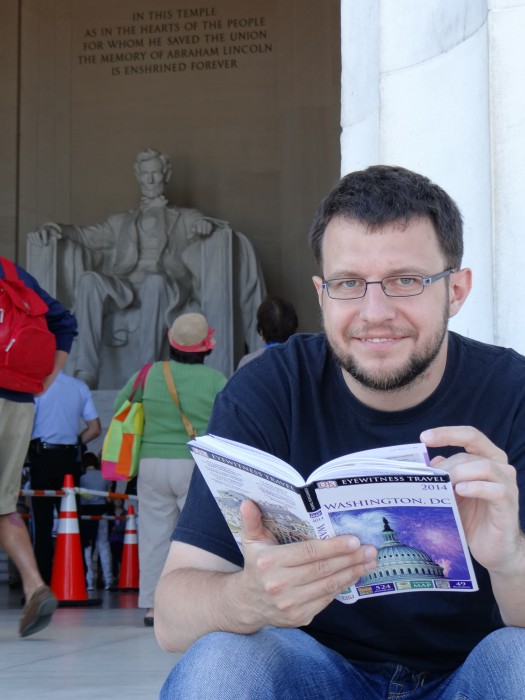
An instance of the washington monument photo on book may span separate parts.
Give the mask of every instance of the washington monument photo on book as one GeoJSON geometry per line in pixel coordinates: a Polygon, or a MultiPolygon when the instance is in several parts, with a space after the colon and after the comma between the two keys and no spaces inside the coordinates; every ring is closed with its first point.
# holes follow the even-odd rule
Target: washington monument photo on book
{"type": "Polygon", "coordinates": [[[212,435],[204,435],[189,442],[188,446],[236,541],[242,552],[240,509],[243,500],[252,500],[260,507],[265,525],[280,544],[316,538],[323,539],[343,534],[354,534],[364,543],[374,544],[378,550],[378,567],[337,597],[341,602],[352,603],[367,597],[413,591],[469,592],[478,588],[449,476],[445,471],[430,467],[426,446],[420,443],[393,446],[345,455],[322,465],[311,474],[306,483],[295,469],[282,460],[255,448],[212,435]]]}

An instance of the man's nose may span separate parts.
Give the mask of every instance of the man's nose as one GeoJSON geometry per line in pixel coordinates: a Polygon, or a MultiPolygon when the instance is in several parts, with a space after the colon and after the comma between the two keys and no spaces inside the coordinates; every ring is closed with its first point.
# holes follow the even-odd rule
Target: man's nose
{"type": "Polygon", "coordinates": [[[393,298],[389,297],[384,293],[381,283],[368,283],[365,296],[359,300],[360,304],[360,317],[367,321],[376,323],[394,317],[396,312],[393,298]]]}

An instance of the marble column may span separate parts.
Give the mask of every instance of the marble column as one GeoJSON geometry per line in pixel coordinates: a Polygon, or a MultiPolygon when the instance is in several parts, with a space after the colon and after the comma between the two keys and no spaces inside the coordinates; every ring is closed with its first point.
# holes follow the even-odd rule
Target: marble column
{"type": "Polygon", "coordinates": [[[495,303],[495,339],[498,344],[510,346],[525,355],[525,92],[523,85],[525,70],[525,43],[523,35],[525,24],[525,0],[491,0],[490,5],[489,21],[490,73],[490,107],[492,152],[494,256],[495,303]]]}
{"type": "Polygon", "coordinates": [[[412,0],[342,0],[342,173],[374,163],[398,164],[423,173],[440,185],[456,200],[464,216],[465,228],[465,248],[464,265],[473,268],[474,286],[469,299],[457,317],[451,320],[451,329],[489,343],[494,340],[493,241],[492,229],[491,154],[489,112],[489,45],[487,0],[427,0],[423,3],[412,0]]]}

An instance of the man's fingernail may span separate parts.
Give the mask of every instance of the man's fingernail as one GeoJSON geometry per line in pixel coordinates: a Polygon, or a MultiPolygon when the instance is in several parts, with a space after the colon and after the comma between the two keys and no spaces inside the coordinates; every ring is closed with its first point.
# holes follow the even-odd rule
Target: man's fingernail
{"type": "Polygon", "coordinates": [[[375,562],[377,556],[377,552],[375,548],[371,546],[367,546],[364,550],[365,560],[369,561],[373,560],[375,562]]]}

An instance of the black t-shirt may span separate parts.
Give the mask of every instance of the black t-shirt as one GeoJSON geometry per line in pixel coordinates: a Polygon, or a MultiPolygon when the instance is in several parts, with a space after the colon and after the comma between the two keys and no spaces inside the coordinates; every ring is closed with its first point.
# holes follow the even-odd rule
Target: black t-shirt
{"type": "MultiPolygon", "coordinates": [[[[418,406],[398,412],[379,411],[365,406],[350,393],[322,335],[295,335],[285,344],[270,349],[234,374],[217,398],[208,429],[210,433],[247,443],[286,460],[306,478],[318,465],[343,454],[388,445],[418,442],[421,431],[438,426],[469,425],[476,427],[508,454],[509,461],[517,470],[521,496],[520,519],[525,530],[525,358],[512,350],[488,345],[450,333],[446,370],[438,388],[418,406]]],[[[361,600],[349,606],[334,600],[304,630],[349,659],[401,663],[415,670],[448,670],[459,665],[478,642],[502,623],[486,569],[474,562],[480,591],[467,593],[421,591],[361,600]]],[[[172,539],[195,545],[241,566],[244,561],[224,519],[199,472],[195,468],[189,495],[172,539]]],[[[430,456],[456,454],[458,448],[429,449],[430,456]]]]}

